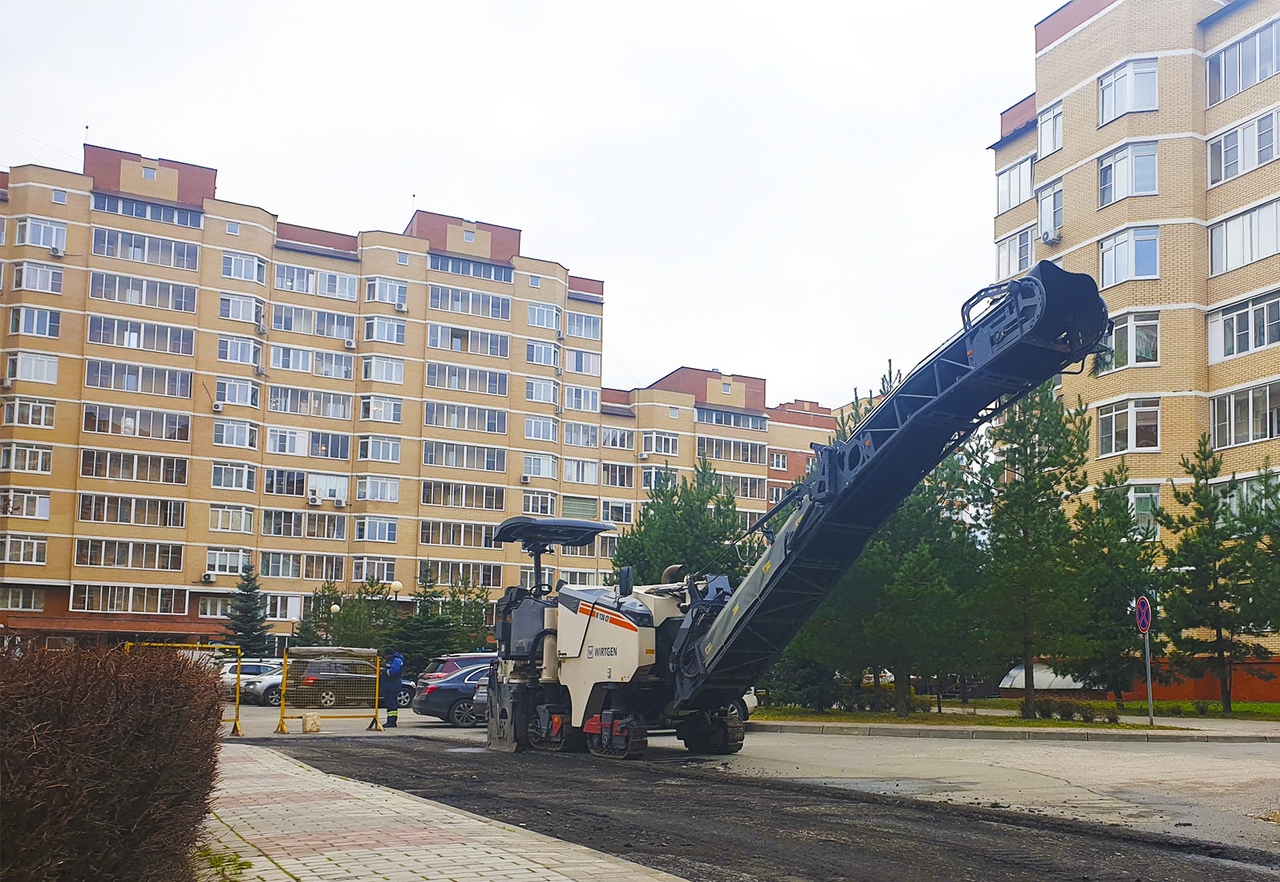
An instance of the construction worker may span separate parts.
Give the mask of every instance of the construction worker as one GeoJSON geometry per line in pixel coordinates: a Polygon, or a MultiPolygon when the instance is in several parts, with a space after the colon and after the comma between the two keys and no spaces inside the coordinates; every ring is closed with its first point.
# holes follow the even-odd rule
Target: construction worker
{"type": "Polygon", "coordinates": [[[401,688],[401,674],[404,664],[403,655],[389,647],[382,650],[382,660],[380,690],[385,702],[386,714],[386,727],[396,727],[398,718],[398,707],[397,698],[401,688]]]}

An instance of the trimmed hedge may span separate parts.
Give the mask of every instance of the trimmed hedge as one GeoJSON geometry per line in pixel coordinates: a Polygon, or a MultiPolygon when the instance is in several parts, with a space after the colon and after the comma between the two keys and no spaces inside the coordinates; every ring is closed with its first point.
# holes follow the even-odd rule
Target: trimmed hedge
{"type": "Polygon", "coordinates": [[[9,882],[80,880],[151,882],[194,879],[190,861],[208,811],[216,775],[220,711],[216,672],[171,650],[136,647],[130,654],[117,650],[29,651],[0,653],[0,822],[5,846],[0,851],[0,877],[9,882]]]}

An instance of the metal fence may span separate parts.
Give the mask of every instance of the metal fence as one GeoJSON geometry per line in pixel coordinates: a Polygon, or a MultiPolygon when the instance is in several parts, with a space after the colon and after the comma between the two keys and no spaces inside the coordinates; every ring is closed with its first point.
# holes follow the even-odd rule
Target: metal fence
{"type": "Polygon", "coordinates": [[[160,648],[174,651],[208,667],[220,676],[219,688],[224,701],[224,708],[230,707],[233,712],[229,718],[224,714],[219,722],[231,725],[231,736],[243,736],[240,719],[240,693],[242,650],[239,646],[232,644],[212,644],[145,642],[125,642],[124,649],[127,654],[137,648],[160,648]]]}
{"type": "Polygon", "coordinates": [[[319,719],[370,719],[368,730],[383,730],[378,714],[383,700],[379,690],[381,661],[374,649],[343,647],[290,647],[285,652],[280,698],[280,717],[276,733],[289,734],[286,720],[303,720],[304,712],[319,719]]]}

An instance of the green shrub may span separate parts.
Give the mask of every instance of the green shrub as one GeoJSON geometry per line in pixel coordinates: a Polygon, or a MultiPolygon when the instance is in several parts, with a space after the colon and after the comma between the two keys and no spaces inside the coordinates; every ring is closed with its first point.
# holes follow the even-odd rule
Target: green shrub
{"type": "Polygon", "coordinates": [[[1105,710],[1104,717],[1108,723],[1118,723],[1120,718],[1119,708],[1111,707],[1105,710]]]}
{"type": "Polygon", "coordinates": [[[1180,704],[1174,704],[1168,707],[1168,713],[1173,716],[1182,716],[1184,712],[1184,707],[1180,704]]]}
{"type": "Polygon", "coordinates": [[[1036,716],[1041,719],[1051,719],[1055,716],[1057,703],[1054,699],[1044,698],[1040,698],[1035,700],[1034,704],[1036,716]]]}
{"type": "Polygon", "coordinates": [[[1072,700],[1064,699],[1055,702],[1055,709],[1057,717],[1061,720],[1066,721],[1071,721],[1076,717],[1078,703],[1072,700]]]}
{"type": "Polygon", "coordinates": [[[171,650],[137,649],[131,653],[107,650],[51,652],[27,650],[0,654],[0,770],[4,797],[0,802],[0,823],[5,843],[0,852],[0,879],[27,882],[91,879],[100,882],[181,882],[192,878],[191,858],[208,809],[216,773],[216,748],[222,708],[214,671],[171,650]]]}
{"type": "Polygon", "coordinates": [[[1201,716],[1205,716],[1209,713],[1210,705],[1208,701],[1204,700],[1196,700],[1194,703],[1194,708],[1197,715],[1201,716]]]}
{"type": "Polygon", "coordinates": [[[1077,708],[1077,712],[1080,719],[1087,723],[1091,723],[1095,721],[1097,713],[1097,709],[1092,704],[1085,702],[1081,702],[1077,708]]]}

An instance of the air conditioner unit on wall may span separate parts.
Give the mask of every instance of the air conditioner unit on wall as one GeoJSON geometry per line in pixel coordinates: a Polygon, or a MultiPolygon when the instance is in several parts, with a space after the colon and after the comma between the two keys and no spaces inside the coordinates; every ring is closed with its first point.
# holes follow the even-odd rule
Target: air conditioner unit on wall
{"type": "Polygon", "coordinates": [[[339,498],[333,498],[333,504],[335,508],[344,508],[347,504],[346,498],[339,498]]]}
{"type": "Polygon", "coordinates": [[[1055,229],[1046,230],[1042,232],[1041,237],[1042,243],[1046,245],[1058,245],[1061,241],[1061,230],[1055,229]]]}
{"type": "Polygon", "coordinates": [[[51,257],[58,258],[64,257],[66,253],[64,249],[55,245],[49,248],[49,253],[51,257]]]}
{"type": "Polygon", "coordinates": [[[221,413],[224,408],[223,402],[217,401],[212,402],[212,411],[215,413],[221,413]]]}
{"type": "Polygon", "coordinates": [[[213,583],[216,578],[216,574],[212,572],[205,572],[201,575],[200,580],[201,582],[206,584],[213,583]]]}
{"type": "Polygon", "coordinates": [[[257,326],[257,333],[262,336],[266,336],[268,333],[268,326],[264,323],[259,323],[257,326]]]}
{"type": "Polygon", "coordinates": [[[317,506],[321,504],[321,499],[318,494],[313,492],[308,497],[308,504],[311,505],[317,505],[317,506]]]}
{"type": "Polygon", "coordinates": [[[530,476],[526,474],[521,476],[520,480],[521,484],[530,484],[530,476]]]}
{"type": "Polygon", "coordinates": [[[349,350],[353,350],[356,348],[356,344],[355,340],[351,339],[344,340],[344,348],[349,350]]]}
{"type": "Polygon", "coordinates": [[[642,461],[647,461],[650,455],[646,452],[640,452],[638,455],[638,459],[642,461]]]}
{"type": "Polygon", "coordinates": [[[407,313],[408,309],[406,304],[398,301],[395,305],[395,311],[399,313],[407,313]]]}

